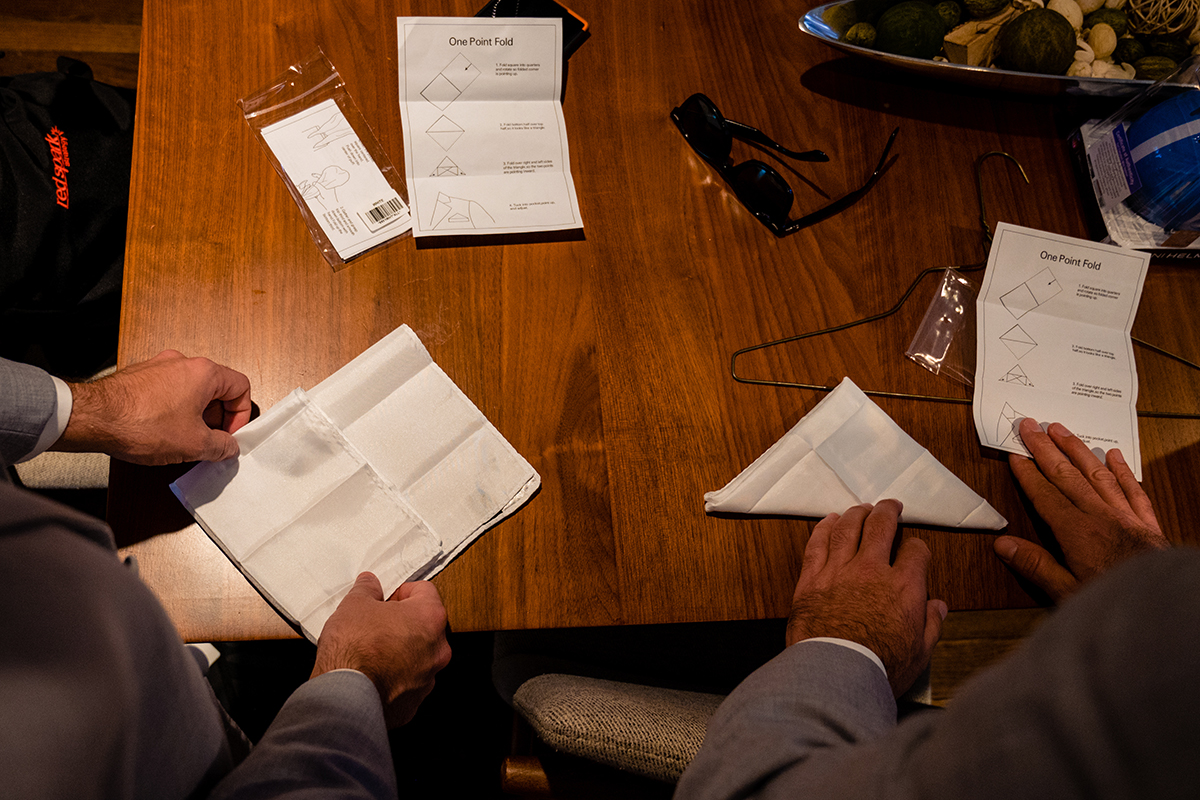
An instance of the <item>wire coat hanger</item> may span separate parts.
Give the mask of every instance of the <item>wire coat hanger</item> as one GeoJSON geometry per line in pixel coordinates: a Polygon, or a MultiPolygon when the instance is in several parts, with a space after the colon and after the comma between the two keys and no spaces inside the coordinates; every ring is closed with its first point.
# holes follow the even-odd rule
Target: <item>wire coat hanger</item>
{"type": "MultiPolygon", "coordinates": [[[[849,322],[742,348],[731,354],[730,373],[734,380],[740,383],[802,389],[824,392],[829,392],[837,387],[818,384],[750,378],[737,373],[737,358],[748,353],[811,338],[832,334],[884,319],[898,312],[926,276],[952,269],[962,272],[978,271],[986,266],[986,261],[967,266],[940,266],[927,268],[917,275],[894,305],[887,310],[849,322]]],[[[993,235],[987,220],[982,173],[982,165],[989,157],[998,156],[1009,159],[1019,170],[1027,185],[1031,183],[1024,169],[1015,157],[1005,151],[989,151],[978,158],[975,165],[977,192],[980,211],[980,222],[985,253],[990,250],[993,235]]],[[[863,390],[867,396],[897,399],[920,400],[965,405],[973,403],[972,399],[874,390],[863,390]]],[[[1131,335],[1131,340],[1138,345],[1175,360],[1192,369],[1200,370],[1200,365],[1131,335]]],[[[1136,413],[1140,417],[1189,419],[1200,419],[1200,414],[1193,412],[1140,412],[1136,413]]]]}

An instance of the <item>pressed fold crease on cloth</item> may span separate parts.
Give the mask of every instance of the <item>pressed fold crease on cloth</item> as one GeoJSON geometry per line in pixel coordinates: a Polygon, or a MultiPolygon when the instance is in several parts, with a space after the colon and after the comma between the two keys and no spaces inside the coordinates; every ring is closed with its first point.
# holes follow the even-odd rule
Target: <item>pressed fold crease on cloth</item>
{"type": "Polygon", "coordinates": [[[433,361],[412,330],[403,325],[306,394],[300,388],[237,433],[241,455],[230,461],[201,464],[172,484],[173,491],[211,537],[267,599],[313,641],[360,571],[376,572],[387,594],[406,580],[432,577],[486,530],[519,508],[540,486],[540,477],[433,361]]]}
{"type": "Polygon", "coordinates": [[[842,512],[854,505],[895,497],[903,503],[902,523],[999,531],[1008,521],[907,434],[847,377],[776,443],[721,490],[705,493],[705,511],[715,512],[816,517],[842,512]]]}

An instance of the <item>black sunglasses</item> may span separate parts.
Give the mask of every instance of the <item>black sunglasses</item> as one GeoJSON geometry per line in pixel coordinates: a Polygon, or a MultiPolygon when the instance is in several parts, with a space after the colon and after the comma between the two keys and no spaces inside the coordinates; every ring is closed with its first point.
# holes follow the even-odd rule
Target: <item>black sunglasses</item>
{"type": "Polygon", "coordinates": [[[778,237],[783,237],[836,214],[853,204],[877,182],[900,128],[893,130],[875,169],[862,186],[822,208],[794,220],[788,219],[794,197],[793,190],[775,169],[756,159],[737,164],[731,162],[730,155],[734,138],[770,148],[788,157],[803,161],[826,162],[830,158],[821,150],[798,152],[785,148],[757,129],[725,118],[710,99],[697,92],[672,111],[671,117],[685,139],[698,154],[719,172],[745,206],[778,237]]]}

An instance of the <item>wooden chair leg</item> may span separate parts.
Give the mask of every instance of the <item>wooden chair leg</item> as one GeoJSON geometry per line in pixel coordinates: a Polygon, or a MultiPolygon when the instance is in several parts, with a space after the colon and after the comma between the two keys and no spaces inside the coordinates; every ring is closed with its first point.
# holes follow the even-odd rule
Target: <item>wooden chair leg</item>
{"type": "Polygon", "coordinates": [[[526,798],[547,798],[551,796],[550,784],[544,768],[540,760],[532,751],[535,737],[532,729],[520,714],[513,710],[512,740],[510,755],[501,763],[500,787],[503,794],[526,798]]]}

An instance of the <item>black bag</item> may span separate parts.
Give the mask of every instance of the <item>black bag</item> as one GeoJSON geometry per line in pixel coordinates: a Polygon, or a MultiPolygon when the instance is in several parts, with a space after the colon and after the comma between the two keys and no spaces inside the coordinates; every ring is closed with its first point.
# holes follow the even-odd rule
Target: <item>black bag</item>
{"type": "Polygon", "coordinates": [[[40,364],[61,375],[82,378],[115,358],[117,339],[134,121],[134,91],[95,82],[87,64],[66,57],[58,59],[58,71],[0,78],[0,356],[40,364]]]}

